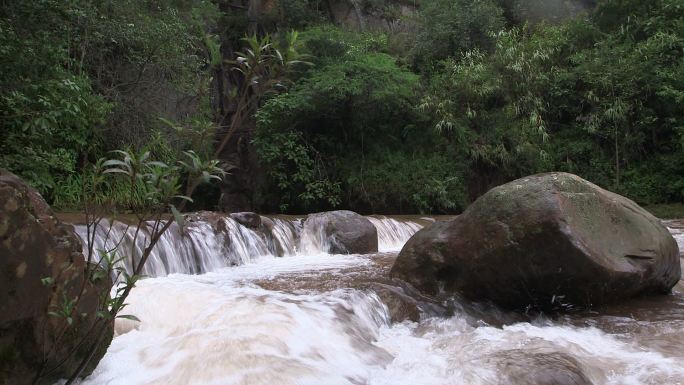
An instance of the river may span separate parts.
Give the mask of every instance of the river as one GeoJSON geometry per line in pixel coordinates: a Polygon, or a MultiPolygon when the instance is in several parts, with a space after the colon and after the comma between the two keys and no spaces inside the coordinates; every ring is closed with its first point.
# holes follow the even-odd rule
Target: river
{"type": "MultiPolygon", "coordinates": [[[[114,341],[94,372],[83,384],[93,385],[116,384],[266,384],[291,385],[322,384],[416,385],[471,384],[527,384],[531,373],[543,372],[559,381],[577,371],[592,384],[684,384],[684,284],[680,281],[671,295],[628,302],[563,316],[523,316],[454,301],[448,313],[424,311],[417,323],[409,320],[392,323],[389,309],[367,283],[387,282],[387,274],[404,241],[433,218],[370,218],[378,230],[380,253],[369,255],[327,255],[303,232],[300,220],[276,217],[270,240],[228,218],[224,220],[227,231],[217,235],[206,223],[195,223],[182,238],[175,229],[165,235],[146,272],[153,278],[142,279],[131,293],[125,313],[136,315],[142,322],[117,319],[114,341]],[[558,365],[570,367],[569,373],[557,370],[558,365]]],[[[666,223],[684,251],[684,220],[666,223]]]]}

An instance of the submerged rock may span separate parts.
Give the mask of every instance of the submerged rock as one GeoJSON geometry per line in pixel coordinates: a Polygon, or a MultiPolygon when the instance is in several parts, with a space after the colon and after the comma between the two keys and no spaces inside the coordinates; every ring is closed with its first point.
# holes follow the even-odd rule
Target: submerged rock
{"type": "Polygon", "coordinates": [[[491,190],[477,200],[461,215],[451,221],[439,222],[416,233],[405,245],[391,271],[392,276],[405,280],[420,290],[432,295],[458,293],[474,301],[490,301],[507,308],[561,309],[576,306],[590,306],[648,293],[668,293],[681,276],[677,244],[659,220],[630,200],[605,190],[572,174],[562,173],[546,173],[519,179],[491,190]]]}
{"type": "MultiPolygon", "coordinates": [[[[65,225],[55,218],[49,207],[38,192],[28,186],[19,177],[0,169],[0,379],[3,384],[31,384],[41,367],[56,368],[38,383],[52,383],[56,380],[71,375],[79,365],[86,353],[85,349],[76,345],[84,340],[83,346],[91,346],[97,334],[87,334],[95,319],[100,290],[107,292],[110,286],[101,281],[94,283],[84,277],[86,262],[81,251],[81,243],[71,226],[65,225]],[[48,311],[60,311],[64,300],[77,297],[83,290],[73,315],[73,325],[67,326],[66,318],[48,315],[48,311]]],[[[112,337],[111,322],[106,332],[103,346],[95,354],[84,374],[88,374],[103,355],[112,337]]]]}
{"type": "Polygon", "coordinates": [[[369,286],[370,290],[374,291],[383,303],[387,306],[390,317],[390,321],[393,323],[409,320],[415,322],[419,322],[421,311],[418,301],[405,293],[402,288],[380,283],[371,283],[369,286]]]}
{"type": "Polygon", "coordinates": [[[377,230],[370,220],[354,212],[345,210],[334,211],[311,214],[305,219],[303,231],[308,234],[311,240],[316,243],[315,247],[319,248],[322,251],[335,254],[363,254],[374,253],[378,251],[378,239],[377,230]]]}
{"type": "Polygon", "coordinates": [[[500,353],[499,371],[504,374],[505,378],[501,380],[502,385],[593,385],[593,383],[584,373],[579,362],[570,355],[558,352],[538,353],[529,353],[522,350],[512,350],[500,353]]]}

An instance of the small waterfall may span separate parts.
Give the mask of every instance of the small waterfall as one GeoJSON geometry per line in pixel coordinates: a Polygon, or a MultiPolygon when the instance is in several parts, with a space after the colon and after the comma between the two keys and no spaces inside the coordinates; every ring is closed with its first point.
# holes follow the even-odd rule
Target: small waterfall
{"type": "Polygon", "coordinates": [[[278,253],[278,255],[293,255],[297,253],[298,247],[298,241],[300,237],[302,225],[300,220],[288,220],[277,218],[272,218],[274,225],[271,230],[272,237],[276,243],[276,247],[280,247],[283,253],[278,253]]]}
{"type": "MultiPolygon", "coordinates": [[[[157,277],[175,273],[200,274],[231,266],[240,265],[260,258],[291,255],[296,252],[296,240],[298,233],[296,225],[288,221],[280,219],[267,219],[270,225],[258,230],[248,228],[228,217],[222,217],[215,224],[201,220],[188,222],[182,232],[175,222],[162,236],[153,250],[144,268],[144,274],[151,277],[157,277]]],[[[97,253],[102,250],[109,252],[116,248],[119,256],[125,255],[123,266],[130,272],[132,268],[130,261],[131,255],[136,260],[142,255],[143,249],[148,243],[152,222],[148,222],[146,227],[141,227],[136,237],[136,227],[117,221],[111,223],[103,221],[95,232],[94,249],[97,253]]],[[[85,225],[76,225],[75,230],[82,239],[87,239],[87,229],[85,225]]]]}
{"type": "MultiPolygon", "coordinates": [[[[328,241],[322,231],[322,226],[308,226],[304,228],[300,219],[291,219],[262,217],[262,225],[256,230],[243,225],[228,216],[218,216],[211,220],[200,218],[188,219],[183,230],[175,223],[163,234],[144,267],[143,273],[150,277],[158,277],[176,273],[187,274],[201,274],[232,266],[241,265],[262,258],[270,258],[303,254],[307,255],[324,253],[328,241]]],[[[102,221],[95,234],[94,249],[97,253],[101,250],[109,252],[117,247],[119,256],[127,256],[121,264],[130,272],[132,268],[130,260],[131,255],[137,262],[148,242],[152,222],[141,228],[136,237],[136,227],[116,220],[112,222],[102,221]]],[[[381,217],[367,217],[378,230],[379,252],[399,251],[405,242],[423,226],[420,222],[381,217]]],[[[83,239],[87,239],[87,229],[85,225],[75,225],[76,232],[83,239]]]]}
{"type": "Polygon", "coordinates": [[[330,242],[325,232],[325,219],[322,217],[310,216],[304,223],[301,230],[300,249],[304,254],[316,254],[327,253],[330,248],[330,242]]]}
{"type": "Polygon", "coordinates": [[[402,221],[391,218],[383,217],[367,217],[377,229],[378,235],[378,243],[379,251],[382,252],[399,251],[410,237],[423,227],[424,225],[414,221],[402,221]]]}

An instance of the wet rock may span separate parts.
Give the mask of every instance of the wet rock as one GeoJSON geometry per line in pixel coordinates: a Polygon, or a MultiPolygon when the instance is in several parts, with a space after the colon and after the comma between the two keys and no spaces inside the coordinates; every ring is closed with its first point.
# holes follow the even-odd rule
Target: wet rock
{"type": "Polygon", "coordinates": [[[227,215],[223,213],[211,211],[206,211],[201,211],[185,213],[184,216],[186,222],[207,222],[213,224],[224,219],[227,215]]]}
{"type": "MultiPolygon", "coordinates": [[[[206,223],[210,224],[216,234],[226,233],[228,231],[225,220],[227,216],[226,214],[218,212],[206,211],[200,211],[196,212],[184,213],[185,229],[202,223],[206,223]]],[[[228,247],[230,239],[227,236],[224,240],[228,247]]]]}
{"type": "Polygon", "coordinates": [[[668,293],[681,276],[677,244],[659,220],[630,200],[605,190],[574,175],[565,173],[548,173],[526,177],[492,189],[476,201],[460,216],[452,220],[436,223],[416,233],[405,245],[391,271],[391,276],[405,280],[423,292],[433,295],[456,293],[474,301],[491,301],[503,307],[517,309],[532,308],[556,310],[579,306],[586,307],[648,293],[668,293]]]}
{"type": "Polygon", "coordinates": [[[417,300],[407,295],[402,288],[387,285],[379,283],[373,283],[369,285],[369,289],[375,292],[383,303],[387,306],[392,324],[393,323],[408,320],[415,322],[419,322],[421,312],[417,300]]]}
{"type": "Polygon", "coordinates": [[[345,210],[339,210],[312,214],[308,215],[304,223],[304,232],[308,233],[312,240],[316,240],[323,251],[335,254],[364,254],[373,253],[378,251],[378,241],[377,230],[370,220],[354,212],[345,210]]]}
{"type": "Polygon", "coordinates": [[[584,373],[579,362],[571,356],[560,352],[538,353],[532,353],[516,350],[501,352],[498,356],[502,357],[499,363],[499,371],[503,374],[501,384],[504,385],[593,385],[593,383],[584,373]]]}
{"type": "MultiPolygon", "coordinates": [[[[101,280],[94,283],[84,277],[86,262],[82,254],[81,243],[71,227],[58,221],[38,192],[28,186],[19,177],[0,169],[0,378],[6,384],[29,384],[43,365],[49,368],[64,363],[38,383],[51,383],[74,372],[87,351],[76,344],[84,340],[83,346],[91,346],[96,334],[88,335],[88,331],[94,320],[101,290],[108,292],[109,284],[101,280]],[[59,309],[65,298],[71,299],[79,295],[82,287],[84,291],[73,314],[73,325],[67,327],[66,319],[49,315],[48,311],[59,309]],[[76,354],[68,354],[75,350],[76,354]]],[[[84,374],[88,374],[103,355],[111,339],[112,327],[110,322],[105,333],[105,344],[96,354],[84,374]]]]}
{"type": "Polygon", "coordinates": [[[229,217],[233,219],[237,222],[246,227],[253,229],[258,229],[262,226],[262,221],[261,217],[257,214],[253,212],[239,212],[237,213],[231,213],[229,217]]]}

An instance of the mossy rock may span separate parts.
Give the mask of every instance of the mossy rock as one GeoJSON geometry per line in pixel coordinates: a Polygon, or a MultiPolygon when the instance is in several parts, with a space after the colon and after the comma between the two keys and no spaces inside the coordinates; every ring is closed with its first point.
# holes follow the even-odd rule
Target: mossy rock
{"type": "Polygon", "coordinates": [[[587,307],[643,294],[668,293],[681,277],[677,243],[659,220],[631,200],[603,189],[574,175],[565,173],[547,173],[522,178],[492,189],[477,200],[461,215],[451,221],[439,222],[416,233],[405,245],[392,269],[391,274],[434,296],[458,294],[475,301],[490,301],[507,308],[553,310],[587,307]]]}

